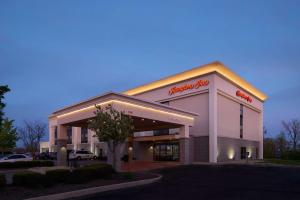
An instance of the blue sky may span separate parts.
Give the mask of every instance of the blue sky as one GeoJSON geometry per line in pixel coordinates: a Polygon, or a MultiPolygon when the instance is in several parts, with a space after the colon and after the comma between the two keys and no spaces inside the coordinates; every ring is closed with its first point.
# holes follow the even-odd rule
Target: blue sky
{"type": "Polygon", "coordinates": [[[21,125],[23,120],[42,120],[47,122],[47,117],[52,111],[69,104],[109,91],[119,92],[197,66],[217,60],[223,63],[269,96],[269,100],[265,104],[265,123],[270,135],[275,135],[281,131],[281,120],[300,119],[300,36],[300,1],[281,0],[261,1],[108,1],[26,1],[3,0],[0,3],[0,84],[8,84],[12,90],[6,97],[7,106],[5,111],[8,117],[16,120],[15,125],[21,125]]]}

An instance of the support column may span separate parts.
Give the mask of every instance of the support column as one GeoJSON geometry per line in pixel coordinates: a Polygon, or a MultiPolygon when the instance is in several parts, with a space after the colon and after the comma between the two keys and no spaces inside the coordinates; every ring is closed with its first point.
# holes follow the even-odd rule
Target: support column
{"type": "Polygon", "coordinates": [[[180,163],[184,164],[188,164],[190,163],[189,154],[189,126],[185,125],[186,126],[181,126],[179,130],[179,140],[180,158],[180,163]]]}
{"type": "Polygon", "coordinates": [[[212,78],[209,84],[209,162],[216,163],[217,161],[217,118],[218,120],[217,111],[217,93],[216,80],[215,76],[217,75],[212,75],[212,78]]]}
{"type": "Polygon", "coordinates": [[[66,166],[67,164],[67,129],[66,127],[62,125],[58,125],[57,129],[58,133],[57,146],[57,165],[60,166],[66,166]]]}

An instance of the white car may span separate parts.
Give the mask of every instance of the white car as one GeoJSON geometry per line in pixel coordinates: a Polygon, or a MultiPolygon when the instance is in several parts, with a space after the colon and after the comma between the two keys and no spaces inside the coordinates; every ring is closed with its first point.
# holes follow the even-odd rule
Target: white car
{"type": "Polygon", "coordinates": [[[72,151],[71,151],[69,155],[69,159],[75,159],[79,160],[84,159],[96,159],[97,157],[91,152],[84,150],[74,150],[72,151]]]}
{"type": "Polygon", "coordinates": [[[0,159],[0,163],[3,162],[9,162],[24,161],[32,161],[33,159],[33,158],[24,154],[15,154],[11,155],[4,157],[0,159]]]}

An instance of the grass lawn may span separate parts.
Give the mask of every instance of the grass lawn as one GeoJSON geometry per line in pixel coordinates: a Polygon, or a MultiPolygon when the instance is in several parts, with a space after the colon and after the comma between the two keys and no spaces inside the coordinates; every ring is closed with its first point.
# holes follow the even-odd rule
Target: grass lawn
{"type": "Polygon", "coordinates": [[[297,165],[300,166],[300,160],[291,160],[275,159],[264,159],[264,162],[269,163],[275,164],[288,165],[295,165],[293,166],[297,165]]]}

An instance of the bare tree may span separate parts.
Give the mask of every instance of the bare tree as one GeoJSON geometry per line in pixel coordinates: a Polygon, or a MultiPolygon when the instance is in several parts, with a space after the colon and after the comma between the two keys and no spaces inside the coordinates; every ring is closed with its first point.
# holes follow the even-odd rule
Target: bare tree
{"type": "Polygon", "coordinates": [[[264,125],[263,128],[263,135],[266,136],[268,131],[267,130],[267,129],[264,125]]]}
{"type": "Polygon", "coordinates": [[[24,121],[24,126],[17,129],[18,135],[21,141],[22,141],[25,148],[34,158],[35,154],[35,153],[39,151],[39,144],[42,138],[45,136],[46,130],[47,125],[44,123],[40,121],[24,121]]]}
{"type": "Polygon", "coordinates": [[[287,139],[286,141],[286,137],[284,133],[285,132],[281,132],[276,136],[275,140],[275,144],[277,149],[277,151],[279,151],[281,155],[285,152],[286,152],[288,144],[287,139]]]}
{"type": "Polygon", "coordinates": [[[283,121],[282,123],[283,125],[284,131],[288,136],[289,137],[292,144],[293,151],[294,150],[298,149],[297,148],[298,143],[300,138],[300,121],[296,119],[294,119],[288,122],[283,121]]]}

